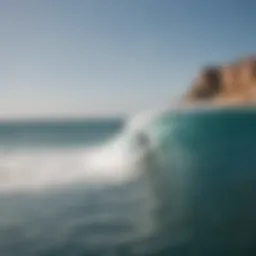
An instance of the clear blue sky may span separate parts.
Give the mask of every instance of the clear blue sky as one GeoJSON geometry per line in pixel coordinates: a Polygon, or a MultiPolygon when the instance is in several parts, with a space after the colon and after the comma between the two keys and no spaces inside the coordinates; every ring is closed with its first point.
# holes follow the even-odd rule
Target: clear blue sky
{"type": "Polygon", "coordinates": [[[247,0],[129,0],[3,0],[0,3],[0,31],[1,35],[0,52],[0,117],[58,116],[103,115],[115,115],[121,113],[134,113],[143,109],[152,108],[173,102],[176,97],[188,87],[198,68],[205,64],[231,60],[242,55],[256,52],[256,2],[247,0]]]}

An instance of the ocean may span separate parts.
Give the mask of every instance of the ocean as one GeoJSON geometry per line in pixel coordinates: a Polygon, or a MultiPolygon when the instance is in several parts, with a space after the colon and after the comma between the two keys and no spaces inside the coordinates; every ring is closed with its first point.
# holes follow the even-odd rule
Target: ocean
{"type": "Polygon", "coordinates": [[[55,121],[13,121],[0,122],[0,255],[7,256],[110,256],[121,255],[161,256],[248,255],[256,255],[256,216],[255,198],[256,164],[255,160],[256,148],[256,109],[251,110],[177,111],[166,113],[144,113],[129,120],[117,119],[95,119],[55,121]]]}
{"type": "MultiPolygon", "coordinates": [[[[126,148],[123,142],[130,139],[119,139],[134,133],[132,127],[128,133],[125,128],[126,124],[123,119],[85,119],[86,120],[52,121],[6,121],[0,123],[0,255],[6,256],[35,255],[63,256],[90,255],[156,255],[170,255],[165,253],[166,248],[172,244],[174,249],[184,238],[180,232],[175,232],[175,236],[168,235],[170,225],[168,211],[163,209],[155,189],[154,180],[143,171],[143,165],[133,163],[128,166],[128,153],[121,157],[126,148]],[[124,130],[126,135],[120,135],[124,130]]],[[[135,148],[130,151],[134,153],[135,148]]]]}

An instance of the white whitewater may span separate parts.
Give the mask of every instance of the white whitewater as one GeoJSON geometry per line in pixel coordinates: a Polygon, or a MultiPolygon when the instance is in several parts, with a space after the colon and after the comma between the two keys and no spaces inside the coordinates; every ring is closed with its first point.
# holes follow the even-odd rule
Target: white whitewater
{"type": "Polygon", "coordinates": [[[48,187],[76,182],[86,182],[84,183],[98,182],[117,183],[124,182],[132,175],[136,175],[133,167],[143,156],[145,152],[136,146],[136,137],[138,133],[142,132],[146,133],[149,125],[157,116],[161,115],[161,111],[150,111],[139,114],[129,120],[122,132],[106,144],[96,148],[61,150],[39,150],[35,151],[29,150],[6,151],[0,152],[0,190],[33,189],[40,189],[48,187]]]}

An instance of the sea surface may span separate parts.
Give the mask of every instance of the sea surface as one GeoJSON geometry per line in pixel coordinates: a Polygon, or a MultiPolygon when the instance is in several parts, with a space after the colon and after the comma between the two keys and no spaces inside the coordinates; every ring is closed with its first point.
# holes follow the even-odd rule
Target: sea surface
{"type": "MultiPolygon", "coordinates": [[[[154,175],[158,169],[151,160],[144,162],[140,160],[144,152],[136,142],[136,133],[144,122],[140,117],[135,120],[127,122],[121,119],[96,119],[53,121],[5,121],[0,123],[0,256],[40,256],[121,255],[169,255],[168,247],[172,247],[172,255],[182,255],[179,245],[189,239],[189,233],[184,227],[182,212],[177,211],[174,203],[170,209],[167,202],[171,199],[160,175],[154,175]]],[[[171,188],[177,188],[177,184],[171,188]]]]}
{"type": "Polygon", "coordinates": [[[0,122],[0,256],[110,256],[120,255],[163,256],[167,255],[176,256],[235,256],[256,255],[256,208],[255,203],[256,185],[256,108],[241,109],[193,111],[174,111],[166,113],[142,113],[128,120],[118,119],[102,119],[34,121],[0,122]]]}

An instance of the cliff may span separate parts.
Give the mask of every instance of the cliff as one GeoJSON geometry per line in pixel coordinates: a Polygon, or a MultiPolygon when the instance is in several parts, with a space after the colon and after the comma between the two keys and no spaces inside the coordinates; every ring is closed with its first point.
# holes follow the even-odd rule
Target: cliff
{"type": "Polygon", "coordinates": [[[220,105],[223,104],[233,104],[237,105],[242,104],[256,104],[256,56],[251,56],[249,57],[243,58],[226,64],[207,67],[201,70],[189,89],[183,96],[181,100],[182,104],[207,103],[220,105]]]}

